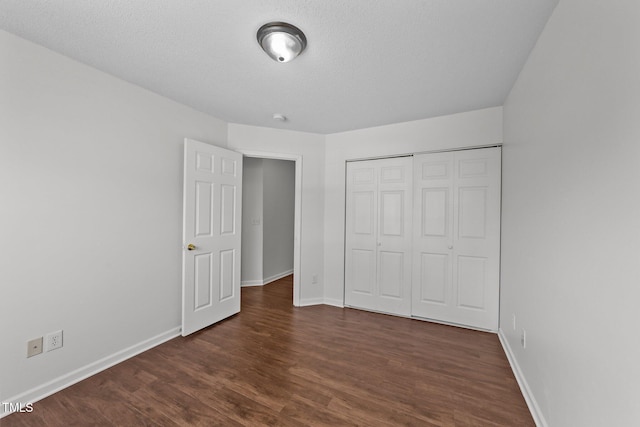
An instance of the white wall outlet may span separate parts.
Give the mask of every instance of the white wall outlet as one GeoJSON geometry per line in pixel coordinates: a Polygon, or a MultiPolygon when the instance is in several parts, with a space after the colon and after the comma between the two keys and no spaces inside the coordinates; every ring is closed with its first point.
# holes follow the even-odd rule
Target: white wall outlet
{"type": "Polygon", "coordinates": [[[33,339],[27,342],[27,358],[40,354],[43,352],[43,337],[38,337],[40,338],[33,339]]]}
{"type": "Polygon", "coordinates": [[[316,274],[315,273],[312,277],[312,284],[317,284],[318,282],[318,275],[316,274]]]}
{"type": "Polygon", "coordinates": [[[521,331],[521,346],[524,348],[522,349],[526,349],[526,332],[524,328],[521,331]]]}
{"type": "Polygon", "coordinates": [[[45,351],[47,352],[63,347],[63,331],[59,330],[54,332],[50,333],[45,336],[45,351]]]}
{"type": "Polygon", "coordinates": [[[516,321],[516,316],[517,315],[513,314],[512,324],[513,326],[513,330],[515,331],[517,330],[516,321]]]}

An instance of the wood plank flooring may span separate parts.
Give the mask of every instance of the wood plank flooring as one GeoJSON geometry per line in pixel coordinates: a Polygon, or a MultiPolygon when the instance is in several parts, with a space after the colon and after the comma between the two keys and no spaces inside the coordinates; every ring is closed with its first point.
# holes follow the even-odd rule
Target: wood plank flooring
{"type": "Polygon", "coordinates": [[[285,426],[355,425],[368,426],[530,426],[534,424],[496,335],[436,324],[355,310],[324,306],[292,307],[292,280],[290,276],[266,286],[242,288],[242,310],[240,314],[185,338],[177,338],[115,366],[36,403],[32,414],[17,413],[0,420],[0,426],[183,426],[188,425],[257,426],[262,425],[285,426]]]}

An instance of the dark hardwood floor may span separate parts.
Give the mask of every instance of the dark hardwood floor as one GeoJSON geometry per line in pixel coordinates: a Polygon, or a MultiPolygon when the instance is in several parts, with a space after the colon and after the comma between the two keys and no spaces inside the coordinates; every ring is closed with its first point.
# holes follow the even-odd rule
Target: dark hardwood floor
{"type": "Polygon", "coordinates": [[[36,403],[32,413],[17,413],[0,420],[0,426],[77,426],[100,425],[133,426],[156,425],[165,426],[188,425],[256,426],[261,425],[294,426],[342,425],[389,426],[534,426],[533,421],[496,335],[436,324],[355,310],[324,306],[292,307],[292,278],[288,277],[263,287],[242,288],[242,313],[185,338],[177,338],[115,366],[36,403]]]}

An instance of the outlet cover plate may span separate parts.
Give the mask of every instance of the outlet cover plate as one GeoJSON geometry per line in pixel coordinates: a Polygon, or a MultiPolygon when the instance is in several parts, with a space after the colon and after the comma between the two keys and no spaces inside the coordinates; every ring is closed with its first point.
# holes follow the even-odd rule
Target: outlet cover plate
{"type": "Polygon", "coordinates": [[[59,330],[54,332],[50,333],[45,336],[45,351],[47,352],[63,347],[63,331],[59,330]]]}

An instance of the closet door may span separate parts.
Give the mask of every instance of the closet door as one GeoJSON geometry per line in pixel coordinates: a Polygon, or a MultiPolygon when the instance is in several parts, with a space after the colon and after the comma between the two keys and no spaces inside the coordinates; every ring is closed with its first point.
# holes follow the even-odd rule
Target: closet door
{"type": "Polygon", "coordinates": [[[412,219],[412,157],[396,158],[354,162],[347,163],[346,237],[345,266],[345,305],[360,308],[394,314],[410,315],[411,307],[411,241],[412,219]]]}
{"type": "Polygon", "coordinates": [[[418,155],[414,156],[414,226],[417,234],[414,239],[413,264],[412,315],[435,320],[491,330],[498,330],[499,299],[500,211],[501,177],[501,152],[500,147],[452,152],[418,155]]]}

